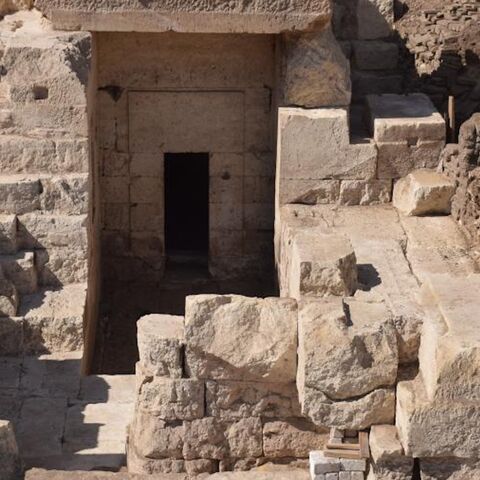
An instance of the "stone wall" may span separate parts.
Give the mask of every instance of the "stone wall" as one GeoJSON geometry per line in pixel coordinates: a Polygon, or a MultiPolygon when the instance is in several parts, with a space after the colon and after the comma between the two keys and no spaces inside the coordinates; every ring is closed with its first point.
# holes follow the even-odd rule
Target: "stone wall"
{"type": "Polygon", "coordinates": [[[98,61],[98,145],[100,150],[101,178],[100,192],[103,211],[102,253],[105,274],[112,279],[141,282],[158,281],[163,274],[164,258],[164,153],[187,152],[208,152],[210,176],[209,195],[210,207],[210,269],[217,277],[237,275],[243,270],[260,271],[273,255],[271,243],[273,225],[274,143],[275,39],[269,36],[150,34],[113,34],[97,34],[98,61]]]}
{"type": "Polygon", "coordinates": [[[88,131],[86,96],[91,35],[84,33],[74,34],[54,31],[38,12],[20,12],[4,18],[0,27],[0,57],[2,75],[0,82],[0,142],[2,175],[0,179],[1,223],[0,261],[2,269],[2,307],[0,351],[2,355],[77,350],[83,346],[83,320],[87,274],[87,227],[89,164],[88,131]]]}
{"type": "Polygon", "coordinates": [[[442,153],[440,170],[456,182],[456,192],[452,204],[452,215],[470,234],[476,242],[480,241],[480,114],[477,113],[461,126],[458,144],[448,144],[442,153]]]}

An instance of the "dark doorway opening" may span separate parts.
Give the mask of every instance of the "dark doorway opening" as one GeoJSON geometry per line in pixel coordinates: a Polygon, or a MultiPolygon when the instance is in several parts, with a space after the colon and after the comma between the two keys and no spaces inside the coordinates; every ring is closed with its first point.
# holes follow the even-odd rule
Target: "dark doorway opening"
{"type": "Polygon", "coordinates": [[[165,235],[167,264],[187,262],[199,262],[207,266],[209,245],[209,153],[165,153],[165,235]]]}

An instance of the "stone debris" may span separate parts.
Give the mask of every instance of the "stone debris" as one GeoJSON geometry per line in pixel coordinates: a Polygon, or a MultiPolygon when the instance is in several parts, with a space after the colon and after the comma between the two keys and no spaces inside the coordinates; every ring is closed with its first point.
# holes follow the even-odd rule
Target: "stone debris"
{"type": "Polygon", "coordinates": [[[393,193],[393,205],[403,214],[410,216],[430,215],[441,214],[449,214],[451,209],[451,200],[455,191],[455,185],[446,177],[433,171],[425,169],[413,171],[406,177],[399,180],[395,185],[393,193]]]}

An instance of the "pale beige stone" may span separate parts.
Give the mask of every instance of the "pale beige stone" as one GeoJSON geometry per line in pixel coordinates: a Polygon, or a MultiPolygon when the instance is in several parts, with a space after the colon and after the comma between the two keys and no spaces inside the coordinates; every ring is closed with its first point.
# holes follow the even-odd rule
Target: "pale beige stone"
{"type": "Polygon", "coordinates": [[[0,192],[1,212],[7,214],[21,214],[34,211],[40,209],[40,202],[41,184],[38,178],[21,175],[2,175],[0,178],[0,192]]]}
{"type": "Polygon", "coordinates": [[[3,253],[7,254],[11,254],[16,252],[17,246],[17,217],[14,215],[0,215],[0,248],[3,253]]]}
{"type": "Polygon", "coordinates": [[[339,198],[340,188],[340,181],[335,180],[284,179],[281,191],[278,193],[280,205],[287,204],[302,204],[306,205],[327,204],[335,204],[339,198]]]}
{"type": "Polygon", "coordinates": [[[406,140],[415,143],[419,141],[445,141],[446,132],[444,119],[435,108],[429,98],[424,94],[415,93],[408,95],[385,94],[381,95],[369,95],[366,100],[369,109],[373,135],[376,142],[397,142],[406,140]]]}
{"type": "Polygon", "coordinates": [[[233,381],[225,380],[221,381],[206,381],[206,415],[228,420],[250,417],[277,418],[295,417],[300,416],[300,407],[295,383],[275,384],[277,383],[233,381]]]}
{"type": "Polygon", "coordinates": [[[185,332],[187,343],[186,357],[187,371],[191,377],[224,380],[239,380],[287,383],[294,380],[296,371],[297,311],[296,301],[288,299],[269,298],[265,299],[251,298],[233,295],[200,295],[186,297],[185,332]],[[237,348],[240,343],[243,349],[237,348]]]}
{"type": "Polygon", "coordinates": [[[370,180],[366,181],[362,180],[343,180],[340,187],[339,200],[339,205],[373,205],[391,202],[392,182],[388,180],[370,180]]]}
{"type": "Polygon", "coordinates": [[[48,15],[57,29],[76,30],[124,31],[161,32],[167,31],[213,33],[280,33],[290,30],[310,30],[313,24],[323,25],[329,20],[331,13],[331,4],[324,0],[319,0],[306,4],[299,4],[289,0],[285,3],[279,4],[263,1],[245,6],[237,1],[227,5],[206,4],[198,1],[193,2],[177,1],[171,4],[165,4],[157,1],[147,4],[139,3],[134,0],[128,0],[118,5],[113,5],[106,0],[101,1],[94,5],[85,5],[81,0],[37,0],[36,7],[48,15]]]}
{"type": "Polygon", "coordinates": [[[24,252],[9,256],[0,256],[0,266],[5,278],[11,282],[20,295],[28,294],[32,294],[37,291],[38,285],[37,271],[36,269],[34,252],[24,252]]]}
{"type": "Polygon", "coordinates": [[[401,179],[395,184],[393,194],[393,205],[401,212],[406,215],[411,216],[439,214],[449,214],[451,207],[451,200],[455,192],[455,186],[453,182],[443,175],[427,169],[420,169],[410,173],[407,177],[401,179]]]}
{"type": "Polygon", "coordinates": [[[216,419],[211,417],[206,417],[201,419],[189,422],[185,422],[185,436],[183,454],[185,459],[206,458],[219,460],[228,457],[228,446],[225,434],[225,428],[223,424],[216,419]]]}
{"type": "Polygon", "coordinates": [[[353,294],[357,287],[357,269],[355,253],[348,238],[338,235],[326,235],[314,229],[299,232],[295,235],[291,249],[291,264],[290,269],[287,273],[289,286],[287,295],[299,300],[303,297],[349,296],[353,294]]]}
{"type": "Polygon", "coordinates": [[[265,456],[273,458],[280,457],[308,458],[309,452],[313,449],[322,449],[326,444],[328,437],[328,430],[317,427],[305,419],[299,418],[290,418],[283,420],[277,420],[273,419],[264,422],[263,429],[263,449],[265,456]]]}
{"type": "Polygon", "coordinates": [[[140,361],[144,367],[155,375],[179,378],[182,378],[183,346],[185,342],[184,333],[184,318],[180,316],[164,315],[152,315],[143,316],[137,323],[137,336],[140,359],[140,361]]]}
{"type": "Polygon", "coordinates": [[[5,15],[19,10],[32,8],[33,4],[33,0],[0,0],[0,15],[5,15]]]}
{"type": "Polygon", "coordinates": [[[89,196],[88,174],[68,174],[64,175],[59,175],[41,179],[42,192],[40,196],[40,208],[45,211],[54,212],[70,215],[84,214],[88,213],[88,194],[89,196]]]}
{"type": "Polygon", "coordinates": [[[171,379],[163,377],[145,377],[138,371],[137,376],[138,389],[137,390],[137,408],[144,410],[156,415],[160,419],[168,421],[181,420],[190,420],[201,418],[204,413],[204,386],[203,382],[193,379],[171,379]]]}
{"type": "Polygon", "coordinates": [[[285,48],[285,57],[283,61],[283,104],[313,108],[324,107],[339,107],[350,104],[351,90],[350,73],[349,64],[329,27],[323,30],[299,35],[295,34],[287,35],[284,40],[285,48]]]}
{"type": "Polygon", "coordinates": [[[397,375],[398,355],[396,333],[389,310],[381,303],[366,303],[358,301],[349,301],[345,306],[338,302],[336,305],[323,302],[310,302],[303,306],[299,313],[299,339],[297,383],[303,410],[308,409],[304,397],[304,392],[308,389],[313,389],[333,401],[345,400],[366,395],[378,388],[394,385],[397,375]]]}
{"type": "Polygon", "coordinates": [[[229,452],[229,456],[233,458],[253,458],[262,456],[263,452],[262,425],[262,420],[259,418],[244,418],[226,427],[225,436],[228,444],[229,452]]]}

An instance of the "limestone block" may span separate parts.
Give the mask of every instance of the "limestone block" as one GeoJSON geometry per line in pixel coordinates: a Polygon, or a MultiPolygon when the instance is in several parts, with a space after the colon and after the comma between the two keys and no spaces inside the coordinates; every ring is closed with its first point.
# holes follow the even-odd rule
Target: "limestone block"
{"type": "Polygon", "coordinates": [[[13,255],[0,255],[0,266],[4,276],[8,280],[13,284],[18,293],[22,295],[31,294],[37,291],[38,283],[36,266],[35,265],[35,256],[34,252],[23,252],[13,255]]]}
{"type": "Polygon", "coordinates": [[[480,307],[478,296],[470,294],[480,287],[480,274],[475,274],[464,277],[459,277],[446,274],[429,275],[422,289],[422,300],[429,315],[425,319],[419,355],[420,369],[428,397],[432,400],[436,398],[448,401],[477,400],[480,394],[480,383],[477,372],[480,367],[480,330],[475,320],[480,307]]]}
{"type": "Polygon", "coordinates": [[[263,453],[262,422],[261,418],[244,418],[226,427],[225,434],[229,451],[229,456],[233,458],[253,458],[262,456],[263,453]]]}
{"type": "Polygon", "coordinates": [[[374,39],[391,36],[392,32],[394,19],[394,4],[393,0],[360,0],[357,5],[356,10],[358,36],[362,39],[374,39]]]}
{"type": "Polygon", "coordinates": [[[187,371],[190,377],[223,380],[238,380],[281,383],[293,382],[296,374],[297,312],[296,302],[292,299],[270,298],[262,299],[245,297],[234,295],[200,295],[186,297],[185,332],[187,344],[186,357],[187,371]],[[240,342],[243,349],[237,348],[240,342]]]}
{"type": "Polygon", "coordinates": [[[62,285],[87,282],[88,274],[87,252],[86,248],[79,248],[59,247],[57,248],[41,249],[35,250],[35,264],[38,274],[38,281],[40,285],[45,286],[61,287],[62,285]]]}
{"type": "Polygon", "coordinates": [[[465,480],[476,479],[480,474],[480,462],[476,459],[472,459],[449,457],[444,458],[422,458],[420,461],[420,476],[421,480],[465,480]]]}
{"type": "Polygon", "coordinates": [[[366,181],[362,180],[343,180],[341,183],[339,197],[339,204],[344,205],[372,205],[391,202],[392,182],[389,180],[370,180],[366,181]]]}
{"type": "Polygon", "coordinates": [[[359,301],[349,301],[345,306],[338,302],[334,304],[314,301],[303,305],[299,313],[299,329],[298,370],[297,383],[303,408],[307,407],[302,400],[305,390],[309,388],[319,391],[333,401],[355,398],[368,394],[377,388],[394,385],[397,374],[398,356],[396,332],[392,322],[390,313],[383,303],[367,303],[359,301]]]}
{"type": "Polygon", "coordinates": [[[24,296],[18,313],[24,318],[24,348],[26,354],[65,352],[81,350],[83,345],[83,321],[86,296],[86,284],[72,284],[53,290],[41,290],[37,293],[24,296]]]}
{"type": "Polygon", "coordinates": [[[376,142],[401,142],[406,140],[411,144],[415,144],[419,141],[445,141],[445,121],[426,95],[417,93],[408,95],[386,94],[382,95],[368,95],[367,100],[367,105],[370,113],[371,129],[376,142]]]}
{"type": "Polygon", "coordinates": [[[21,214],[34,211],[40,208],[40,201],[41,185],[38,178],[21,175],[2,175],[0,178],[0,200],[2,213],[11,214],[21,214]]]}
{"type": "Polygon", "coordinates": [[[33,4],[33,0],[0,0],[0,15],[3,16],[15,12],[19,10],[28,9],[32,8],[33,4]]]}
{"type": "Polygon", "coordinates": [[[393,194],[393,205],[401,212],[406,215],[411,216],[439,214],[449,214],[451,209],[451,200],[455,192],[455,184],[445,176],[430,170],[424,169],[412,171],[407,177],[401,179],[395,184],[393,194]]]}
{"type": "Polygon", "coordinates": [[[349,135],[348,117],[346,109],[319,109],[279,108],[278,133],[277,176],[277,191],[283,189],[283,181],[292,179],[299,180],[344,179],[371,179],[375,177],[377,152],[374,143],[350,144],[349,135]],[[302,137],[301,143],[297,140],[302,137]]]}
{"type": "Polygon", "coordinates": [[[185,459],[206,458],[219,460],[228,457],[228,446],[225,434],[224,425],[215,418],[207,417],[189,422],[185,422],[185,440],[183,454],[185,459]]]}
{"type": "Polygon", "coordinates": [[[447,457],[456,456],[466,458],[478,458],[480,445],[480,411],[477,400],[466,399],[442,400],[431,401],[428,397],[421,376],[417,376],[414,381],[403,381],[398,384],[397,389],[396,424],[399,436],[406,455],[413,457],[447,457]]]}
{"type": "Polygon", "coordinates": [[[34,213],[18,216],[18,244],[20,248],[27,249],[59,247],[82,248],[87,247],[87,215],[80,215],[68,216],[43,214],[39,215],[34,213]]]}
{"type": "Polygon", "coordinates": [[[310,108],[347,106],[350,102],[351,88],[349,64],[330,28],[311,33],[286,35],[284,40],[285,46],[285,57],[283,61],[283,102],[287,105],[296,105],[310,108]]]}
{"type": "Polygon", "coordinates": [[[250,417],[277,418],[296,417],[300,416],[300,406],[298,402],[298,393],[294,383],[283,384],[260,382],[226,381],[206,381],[206,415],[226,420],[232,420],[250,417]]]}
{"type": "Polygon", "coordinates": [[[6,420],[0,420],[0,471],[2,474],[2,479],[7,480],[15,480],[20,478],[22,467],[15,435],[12,424],[6,420]]]}
{"type": "Polygon", "coordinates": [[[45,178],[41,180],[42,192],[40,199],[40,206],[42,210],[52,212],[70,215],[88,214],[88,190],[89,186],[88,182],[89,174],[70,174],[68,175],[45,178]]]}
{"type": "Polygon", "coordinates": [[[413,458],[404,455],[403,448],[399,440],[397,430],[394,425],[374,425],[371,429],[369,439],[369,443],[372,460],[371,467],[374,478],[378,480],[411,480],[413,471],[413,458]]]}
{"type": "Polygon", "coordinates": [[[137,374],[137,382],[139,385],[137,395],[137,408],[144,410],[152,414],[156,415],[159,419],[167,421],[184,420],[190,420],[201,418],[204,413],[204,383],[200,381],[192,379],[171,379],[163,377],[159,377],[143,376],[141,370],[137,374]]]}
{"type": "Polygon", "coordinates": [[[294,457],[295,458],[308,458],[309,452],[313,449],[323,449],[328,439],[328,430],[317,427],[307,420],[300,418],[291,418],[284,420],[277,420],[273,419],[264,422],[263,431],[263,449],[265,456],[272,458],[294,457]]]}
{"type": "Polygon", "coordinates": [[[165,376],[175,378],[181,378],[182,374],[184,335],[184,318],[180,316],[164,315],[148,315],[141,318],[137,323],[137,337],[140,360],[144,368],[158,376],[165,376]]]}
{"type": "Polygon", "coordinates": [[[437,168],[439,161],[441,152],[444,146],[444,140],[426,141],[419,141],[409,146],[408,140],[403,141],[389,142],[377,142],[378,158],[377,175],[379,179],[383,179],[400,178],[408,175],[411,171],[421,168],[437,168]]]}
{"type": "Polygon", "coordinates": [[[281,190],[279,193],[279,205],[290,204],[303,204],[307,205],[324,204],[333,204],[337,202],[340,191],[340,181],[336,180],[310,180],[284,179],[281,190]]]}
{"type": "Polygon", "coordinates": [[[411,270],[400,243],[396,240],[363,240],[360,236],[353,241],[359,267],[359,282],[364,290],[363,295],[371,298],[377,295],[384,300],[392,314],[397,334],[398,346],[400,363],[411,363],[417,359],[424,314],[423,309],[416,299],[412,297],[412,292],[418,292],[418,283],[411,270]]]}
{"type": "Polygon", "coordinates": [[[201,2],[193,2],[177,1],[171,5],[156,1],[148,4],[139,3],[134,0],[127,0],[120,5],[112,4],[107,0],[102,0],[95,5],[86,5],[82,0],[37,0],[36,7],[46,14],[53,22],[56,29],[77,30],[132,31],[156,32],[167,31],[210,33],[280,33],[290,30],[309,30],[313,24],[323,25],[331,17],[331,4],[323,0],[316,0],[307,4],[299,4],[289,0],[285,3],[278,4],[262,1],[240,9],[237,3],[227,5],[205,4],[201,2]],[[129,16],[124,15],[125,10],[129,11],[129,16]],[[104,24],[98,24],[101,18],[104,24]]]}
{"type": "Polygon", "coordinates": [[[307,387],[303,394],[303,412],[307,416],[318,426],[335,426],[339,428],[361,430],[378,423],[393,423],[395,416],[395,393],[393,389],[376,389],[362,397],[340,401],[332,401],[326,396],[318,390],[307,387]]]}
{"type": "Polygon", "coordinates": [[[0,215],[0,251],[5,254],[11,254],[16,252],[17,246],[17,217],[14,215],[0,215]]]}
{"type": "Polygon", "coordinates": [[[387,70],[397,68],[399,57],[398,45],[395,43],[380,41],[353,41],[353,58],[358,69],[365,70],[387,70]]]}
{"type": "Polygon", "coordinates": [[[138,409],[135,414],[135,418],[130,428],[130,441],[134,446],[139,455],[147,458],[158,459],[162,458],[183,459],[183,446],[185,429],[183,424],[169,424],[155,415],[138,409]]]}
{"type": "Polygon", "coordinates": [[[88,140],[80,138],[70,139],[66,138],[54,139],[31,138],[27,136],[3,135],[0,138],[0,148],[2,152],[2,173],[7,174],[61,173],[74,172],[85,173],[89,172],[89,159],[88,140]]]}
{"type": "Polygon", "coordinates": [[[2,269],[0,269],[0,317],[12,317],[16,316],[19,304],[19,296],[18,291],[12,281],[6,278],[4,274],[2,269]]]}
{"type": "Polygon", "coordinates": [[[311,451],[309,455],[310,473],[312,479],[315,479],[317,475],[323,475],[329,473],[335,473],[340,471],[340,463],[339,459],[335,458],[325,457],[322,451],[311,451]]]}
{"type": "Polygon", "coordinates": [[[299,300],[303,297],[349,296],[353,294],[357,287],[357,269],[355,253],[349,239],[340,235],[326,235],[313,229],[306,231],[301,231],[294,237],[291,252],[291,267],[288,274],[289,288],[289,295],[299,300]]]}

